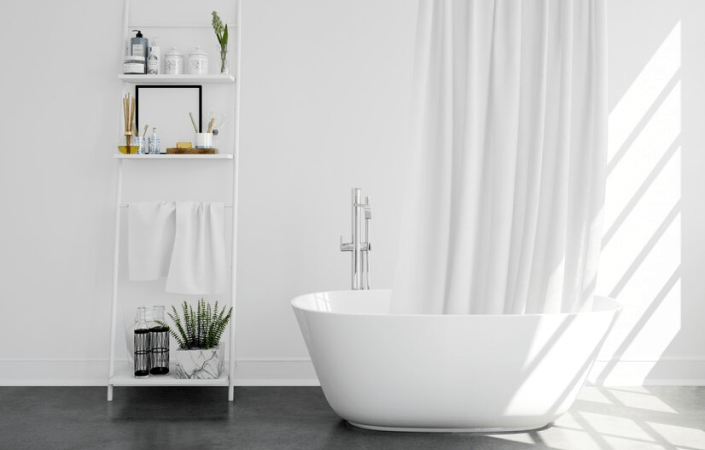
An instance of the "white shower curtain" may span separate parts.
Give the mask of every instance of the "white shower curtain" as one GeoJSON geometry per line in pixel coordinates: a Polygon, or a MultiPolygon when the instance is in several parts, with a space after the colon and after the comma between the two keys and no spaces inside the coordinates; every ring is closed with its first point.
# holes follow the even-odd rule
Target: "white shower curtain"
{"type": "Polygon", "coordinates": [[[395,313],[496,314],[576,311],[591,304],[600,246],[605,174],[607,109],[606,88],[606,38],[603,0],[420,0],[417,36],[412,137],[406,195],[392,305],[395,313]]]}

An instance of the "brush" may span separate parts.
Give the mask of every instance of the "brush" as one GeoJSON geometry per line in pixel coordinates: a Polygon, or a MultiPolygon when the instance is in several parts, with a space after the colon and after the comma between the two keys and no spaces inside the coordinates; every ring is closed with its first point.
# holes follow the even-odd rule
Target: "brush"
{"type": "Polygon", "coordinates": [[[190,114],[189,112],[189,116],[193,125],[194,129],[196,133],[199,133],[199,131],[194,119],[191,112],[190,114]]]}

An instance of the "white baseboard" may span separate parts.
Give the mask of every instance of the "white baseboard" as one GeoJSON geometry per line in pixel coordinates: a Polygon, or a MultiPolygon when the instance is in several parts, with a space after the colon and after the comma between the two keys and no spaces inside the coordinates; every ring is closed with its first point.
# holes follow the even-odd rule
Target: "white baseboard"
{"type": "Polygon", "coordinates": [[[107,386],[108,359],[0,359],[0,385],[5,386],[107,386]]]}
{"type": "MultiPolygon", "coordinates": [[[[658,361],[642,360],[598,360],[588,378],[588,384],[602,386],[653,386],[658,385],[705,386],[705,358],[664,358],[658,361]]],[[[0,386],[107,386],[108,363],[107,359],[0,359],[0,386]]],[[[239,386],[318,386],[319,382],[309,358],[244,358],[238,360],[234,385],[239,386]]],[[[115,364],[128,364],[127,360],[118,360],[115,364]]]]}
{"type": "Polygon", "coordinates": [[[319,386],[320,384],[318,380],[310,358],[245,358],[243,359],[238,359],[235,374],[235,386],[319,386]]]}

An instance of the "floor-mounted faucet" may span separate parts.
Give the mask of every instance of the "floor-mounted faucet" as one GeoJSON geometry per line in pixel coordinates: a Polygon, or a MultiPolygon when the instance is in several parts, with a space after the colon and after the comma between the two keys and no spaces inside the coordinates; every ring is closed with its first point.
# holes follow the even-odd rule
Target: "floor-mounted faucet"
{"type": "Polygon", "coordinates": [[[352,290],[366,289],[370,289],[369,260],[369,252],[371,251],[369,222],[371,218],[371,208],[369,202],[369,197],[365,197],[365,203],[361,202],[361,189],[357,188],[352,188],[352,237],[351,242],[343,243],[343,237],[340,238],[340,250],[352,252],[352,290]],[[364,236],[362,223],[364,218],[364,236]]]}

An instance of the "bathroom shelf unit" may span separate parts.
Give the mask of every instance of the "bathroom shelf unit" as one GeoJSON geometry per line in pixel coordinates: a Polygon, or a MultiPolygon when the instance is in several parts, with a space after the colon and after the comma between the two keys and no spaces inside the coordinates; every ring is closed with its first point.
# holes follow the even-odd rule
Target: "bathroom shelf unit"
{"type": "MultiPolygon", "coordinates": [[[[234,377],[236,365],[235,342],[236,330],[236,287],[238,204],[240,120],[240,85],[239,80],[241,65],[241,39],[243,0],[224,0],[229,11],[237,15],[235,27],[230,26],[232,60],[231,68],[235,74],[181,75],[130,75],[118,74],[117,80],[121,82],[124,90],[131,90],[134,86],[143,84],[158,85],[190,84],[221,85],[217,89],[228,93],[220,97],[234,120],[232,148],[228,140],[224,145],[224,153],[212,154],[175,154],[143,155],[114,153],[113,157],[117,163],[113,268],[110,333],[109,364],[107,383],[107,401],[113,401],[113,386],[228,386],[228,401],[234,401],[234,377]],[[231,196],[232,204],[225,207],[231,210],[230,260],[230,278],[229,291],[224,292],[224,297],[229,295],[228,306],[233,308],[229,329],[226,345],[227,357],[224,372],[220,378],[213,380],[191,379],[176,379],[173,364],[168,375],[143,378],[134,378],[131,364],[116,360],[116,336],[123,331],[118,325],[117,309],[119,305],[121,229],[122,215],[126,205],[122,203],[123,183],[123,173],[126,168],[140,166],[140,162],[123,163],[125,160],[134,161],[178,160],[201,161],[207,160],[232,163],[232,175],[225,175],[231,181],[232,191],[227,187],[226,198],[231,196]]],[[[123,43],[127,42],[129,31],[135,27],[129,23],[130,0],[123,0],[123,43]]],[[[168,28],[203,28],[209,39],[215,39],[210,28],[174,25],[168,28]]],[[[117,120],[121,126],[123,118],[121,114],[117,120]]],[[[150,0],[149,6],[154,9],[154,2],[150,0]]],[[[204,11],[209,17],[211,8],[204,11]]],[[[159,163],[149,162],[150,166],[159,163]]]]}
{"type": "Polygon", "coordinates": [[[187,159],[191,160],[195,159],[204,160],[234,160],[234,154],[164,154],[154,155],[150,154],[146,155],[134,154],[115,154],[113,158],[119,159],[142,160],[164,160],[168,159],[173,160],[183,160],[187,159]]]}
{"type": "Polygon", "coordinates": [[[134,84],[197,84],[220,83],[235,83],[235,77],[229,74],[188,75],[190,74],[178,75],[141,75],[119,74],[117,79],[134,84]]]}

